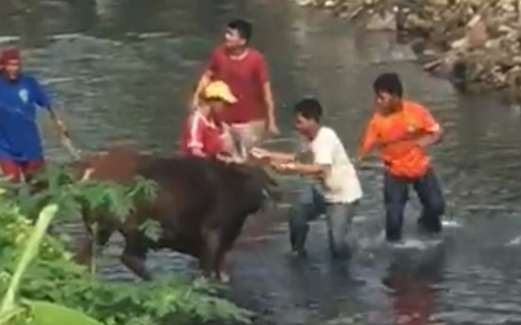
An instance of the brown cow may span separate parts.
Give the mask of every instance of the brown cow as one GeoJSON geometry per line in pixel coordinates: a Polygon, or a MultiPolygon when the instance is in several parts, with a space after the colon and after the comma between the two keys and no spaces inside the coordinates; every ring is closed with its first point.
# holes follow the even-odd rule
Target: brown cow
{"type": "MultiPolygon", "coordinates": [[[[83,166],[88,168],[89,178],[97,180],[113,181],[123,184],[130,181],[134,176],[139,175],[155,181],[159,186],[159,193],[153,203],[141,204],[124,224],[110,223],[107,218],[99,218],[98,243],[101,247],[107,242],[114,231],[120,231],[125,238],[125,245],[121,260],[132,271],[144,279],[151,279],[144,264],[148,248],[156,249],[167,248],[199,258],[201,267],[206,275],[216,276],[218,280],[227,281],[222,269],[225,256],[237,238],[248,215],[255,213],[261,208],[267,193],[271,193],[275,184],[262,168],[248,165],[227,164],[220,162],[187,157],[159,158],[144,155],[125,149],[112,149],[106,154],[90,161],[83,166]],[[140,231],[140,225],[149,217],[154,218],[162,225],[162,233],[158,242],[153,242],[140,231]]],[[[89,262],[91,254],[91,243],[89,238],[82,246],[79,256],[80,261],[89,262]]]]}

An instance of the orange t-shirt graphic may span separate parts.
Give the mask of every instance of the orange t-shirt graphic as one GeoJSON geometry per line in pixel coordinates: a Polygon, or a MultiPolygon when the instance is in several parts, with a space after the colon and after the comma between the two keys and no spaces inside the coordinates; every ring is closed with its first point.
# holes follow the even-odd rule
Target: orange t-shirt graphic
{"type": "Polygon", "coordinates": [[[401,111],[385,116],[378,112],[374,114],[370,121],[362,142],[360,150],[363,155],[369,152],[373,146],[381,144],[385,146],[380,153],[381,158],[389,172],[394,176],[414,179],[424,176],[430,167],[430,159],[423,148],[417,145],[411,138],[418,135],[437,133],[440,129],[440,125],[432,116],[425,107],[419,104],[409,101],[404,100],[401,111]]]}

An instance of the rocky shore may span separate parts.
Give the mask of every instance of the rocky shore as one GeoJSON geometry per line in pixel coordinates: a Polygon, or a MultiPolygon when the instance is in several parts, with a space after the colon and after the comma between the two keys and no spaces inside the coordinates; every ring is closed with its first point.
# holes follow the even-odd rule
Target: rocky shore
{"type": "Polygon", "coordinates": [[[400,38],[409,41],[416,52],[423,67],[430,72],[449,78],[459,90],[466,91],[500,90],[512,104],[519,104],[521,100],[521,0],[296,0],[300,5],[322,8],[330,11],[341,19],[352,20],[362,23],[367,30],[386,30],[395,31],[400,38]]]}

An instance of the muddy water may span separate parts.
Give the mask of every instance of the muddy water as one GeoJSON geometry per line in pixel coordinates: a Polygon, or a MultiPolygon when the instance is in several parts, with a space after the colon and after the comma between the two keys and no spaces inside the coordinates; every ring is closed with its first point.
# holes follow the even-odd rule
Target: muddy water
{"type": "MultiPolygon", "coordinates": [[[[327,123],[337,129],[352,154],[364,124],[370,114],[371,82],[378,73],[390,70],[400,71],[405,83],[407,95],[428,105],[447,130],[444,142],[431,151],[449,203],[442,238],[423,238],[416,233],[414,225],[420,207],[414,195],[407,213],[406,236],[403,246],[388,247],[383,240],[382,174],[379,164],[373,161],[360,171],[365,193],[353,230],[358,236],[359,250],[349,264],[332,263],[327,253],[324,226],[321,222],[314,222],[308,244],[309,256],[305,261],[289,257],[284,208],[252,218],[231,257],[229,264],[234,279],[230,295],[238,303],[258,312],[257,324],[521,324],[521,263],[518,258],[521,247],[521,223],[519,219],[520,143],[520,117],[493,96],[462,97],[447,82],[432,78],[420,70],[408,48],[396,44],[390,35],[364,33],[323,13],[301,9],[285,1],[205,1],[201,0],[157,1],[133,0],[27,1],[9,1],[0,11],[0,42],[20,42],[25,48],[26,68],[41,78],[52,92],[57,106],[72,130],[78,146],[87,151],[101,150],[114,141],[127,142],[143,150],[166,154],[174,149],[181,119],[185,114],[188,95],[209,51],[218,40],[227,19],[239,15],[251,18],[255,24],[255,44],[265,53],[270,64],[280,121],[285,134],[290,137],[291,104],[304,95],[318,95],[327,110],[327,123]]],[[[173,254],[156,253],[149,262],[156,274],[193,270],[193,262],[173,254]]],[[[43,115],[42,126],[49,158],[64,161],[67,157],[43,115]]],[[[120,249],[116,244],[107,251],[109,261],[104,273],[112,279],[133,279],[124,269],[110,259],[120,249]]],[[[283,182],[290,193],[297,191],[296,182],[283,182]]]]}

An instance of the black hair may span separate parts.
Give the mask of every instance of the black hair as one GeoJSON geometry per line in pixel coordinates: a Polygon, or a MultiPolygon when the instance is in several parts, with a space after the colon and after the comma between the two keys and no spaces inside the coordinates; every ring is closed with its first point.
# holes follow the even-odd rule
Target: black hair
{"type": "Polygon", "coordinates": [[[294,109],[294,113],[302,115],[305,119],[312,119],[316,121],[316,122],[320,122],[322,115],[323,111],[322,107],[320,103],[317,99],[313,98],[307,98],[300,101],[296,104],[294,109]]]}
{"type": "Polygon", "coordinates": [[[228,23],[227,27],[231,29],[237,30],[240,36],[248,42],[249,42],[252,36],[253,32],[253,27],[251,23],[243,19],[234,19],[228,23]]]}
{"type": "Polygon", "coordinates": [[[397,73],[383,73],[377,77],[373,84],[373,88],[376,93],[385,92],[395,96],[402,97],[403,95],[403,87],[400,79],[397,73]]]}

